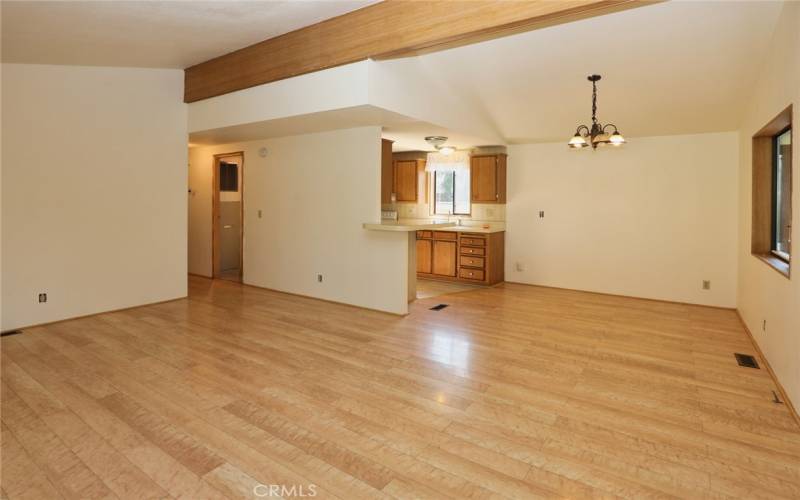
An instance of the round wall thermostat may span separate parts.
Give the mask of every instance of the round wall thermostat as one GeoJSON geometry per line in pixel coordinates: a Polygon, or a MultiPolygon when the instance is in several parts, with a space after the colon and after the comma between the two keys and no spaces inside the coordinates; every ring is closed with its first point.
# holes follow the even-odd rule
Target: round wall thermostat
{"type": "Polygon", "coordinates": [[[261,147],[259,150],[259,155],[262,157],[266,157],[268,152],[267,148],[265,147],[261,147]]]}

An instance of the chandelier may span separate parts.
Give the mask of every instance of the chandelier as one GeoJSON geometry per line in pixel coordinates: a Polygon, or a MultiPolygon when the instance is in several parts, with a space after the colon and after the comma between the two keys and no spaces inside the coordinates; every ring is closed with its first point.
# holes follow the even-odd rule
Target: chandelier
{"type": "Polygon", "coordinates": [[[592,100],[592,122],[591,127],[584,125],[580,125],[573,136],[568,143],[569,147],[575,149],[580,149],[591,145],[594,150],[600,145],[610,144],[613,146],[620,146],[626,142],[624,138],[613,124],[602,125],[596,118],[597,104],[597,89],[596,82],[600,80],[602,76],[594,74],[587,77],[588,80],[592,82],[593,89],[592,100]],[[608,129],[613,129],[610,135],[608,129]]]}

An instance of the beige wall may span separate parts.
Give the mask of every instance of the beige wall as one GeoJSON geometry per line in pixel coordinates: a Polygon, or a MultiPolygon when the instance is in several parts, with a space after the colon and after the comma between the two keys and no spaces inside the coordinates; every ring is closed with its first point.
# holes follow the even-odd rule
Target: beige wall
{"type": "Polygon", "coordinates": [[[800,123],[800,22],[800,2],[787,2],[784,7],[769,50],[760,72],[759,79],[740,132],[740,160],[739,219],[740,220],[738,309],[796,408],[800,408],[800,271],[797,260],[800,245],[793,243],[794,253],[791,279],[787,279],[750,254],[751,242],[751,198],[752,176],[751,137],[756,132],[790,104],[794,105],[793,183],[792,198],[794,219],[792,239],[794,243],[800,241],[800,162],[800,142],[797,128],[800,123]],[[766,320],[766,330],[761,328],[766,320]]]}
{"type": "Polygon", "coordinates": [[[736,302],[737,195],[738,136],[735,132],[712,134],[634,138],[623,148],[592,151],[570,151],[564,142],[509,146],[509,156],[506,255],[506,280],[510,281],[682,302],[734,307],[736,302]],[[711,280],[711,290],[702,290],[702,280],[711,280]],[[524,266],[523,272],[516,269],[517,262],[524,266]],[[546,213],[544,219],[538,216],[540,209],[546,213]]]}
{"type": "Polygon", "coordinates": [[[183,72],[170,70],[2,64],[2,330],[186,296],[186,107],[182,102],[183,72]],[[36,300],[40,291],[48,293],[48,302],[40,305],[36,300]]]}
{"type": "Polygon", "coordinates": [[[207,276],[211,275],[211,179],[213,155],[244,150],[244,282],[248,284],[401,314],[407,313],[408,246],[406,233],[365,231],[361,223],[378,221],[380,217],[380,127],[365,127],[209,147],[195,147],[190,150],[190,186],[193,192],[189,210],[189,272],[207,276]],[[261,157],[258,150],[266,146],[267,156],[261,157]],[[318,284],[316,276],[323,273],[324,281],[318,284]],[[257,218],[260,209],[264,217],[257,218]]]}

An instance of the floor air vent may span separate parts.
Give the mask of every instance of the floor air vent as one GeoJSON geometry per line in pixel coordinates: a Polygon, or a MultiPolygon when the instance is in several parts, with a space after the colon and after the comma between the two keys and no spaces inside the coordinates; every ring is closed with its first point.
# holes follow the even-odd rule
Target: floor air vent
{"type": "Polygon", "coordinates": [[[14,335],[21,334],[22,332],[22,330],[11,330],[13,331],[9,331],[1,333],[0,332],[0,337],[4,337],[14,335]]]}
{"type": "Polygon", "coordinates": [[[751,355],[743,354],[739,353],[735,353],[735,355],[737,362],[740,366],[751,368],[760,369],[760,368],[755,358],[751,355]]]}
{"type": "Polygon", "coordinates": [[[430,310],[432,310],[439,311],[449,306],[446,304],[438,304],[438,305],[431,307],[430,310]]]}

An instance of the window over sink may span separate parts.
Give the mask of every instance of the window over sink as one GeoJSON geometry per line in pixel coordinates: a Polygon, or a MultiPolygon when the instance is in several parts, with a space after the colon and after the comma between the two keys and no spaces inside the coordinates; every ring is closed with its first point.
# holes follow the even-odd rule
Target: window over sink
{"type": "Polygon", "coordinates": [[[448,155],[437,153],[429,153],[426,170],[432,173],[431,180],[431,185],[433,193],[432,213],[436,215],[469,215],[471,211],[470,186],[471,179],[470,172],[470,158],[468,153],[458,151],[448,155]]]}
{"type": "Polygon", "coordinates": [[[470,178],[469,171],[464,169],[457,170],[436,170],[434,173],[434,214],[443,215],[470,215],[470,178]]]}

